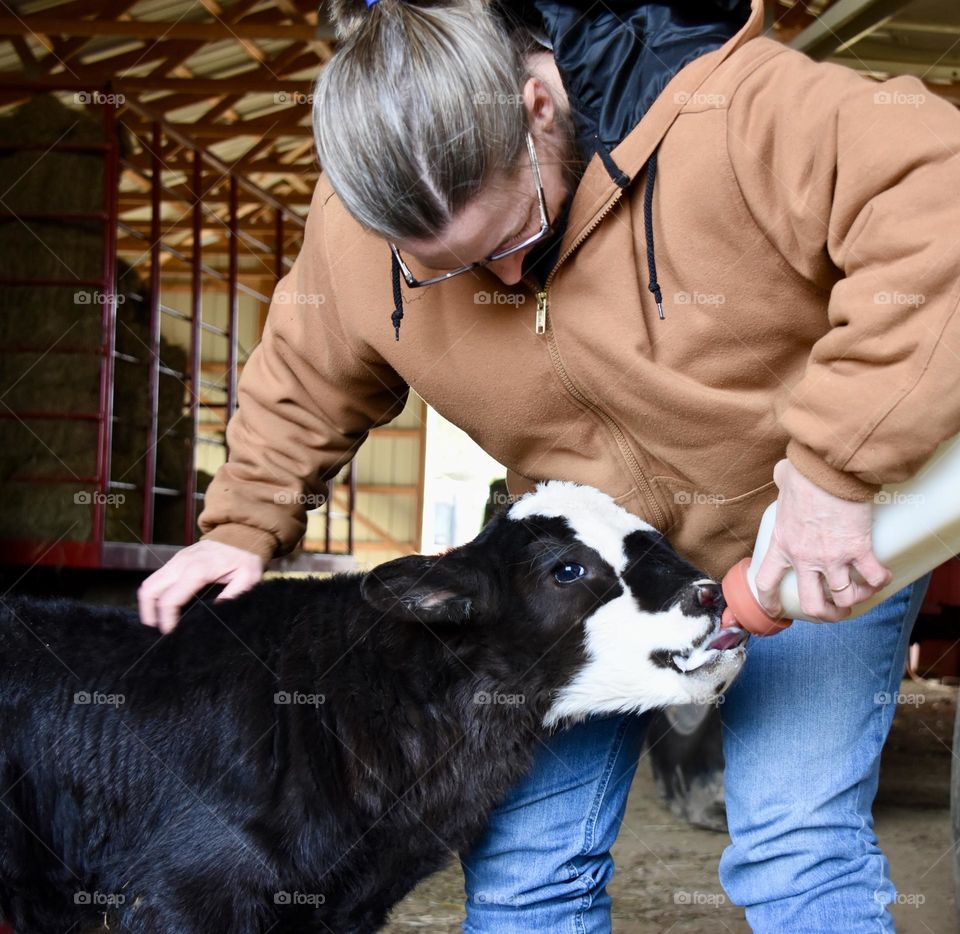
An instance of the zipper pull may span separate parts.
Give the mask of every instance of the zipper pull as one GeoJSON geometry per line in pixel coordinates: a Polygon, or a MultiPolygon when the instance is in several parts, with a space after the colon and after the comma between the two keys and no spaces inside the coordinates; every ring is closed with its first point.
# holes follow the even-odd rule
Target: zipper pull
{"type": "Polygon", "coordinates": [[[547,308],[547,291],[544,289],[537,291],[537,303],[535,323],[535,334],[541,334],[545,333],[547,308]]]}

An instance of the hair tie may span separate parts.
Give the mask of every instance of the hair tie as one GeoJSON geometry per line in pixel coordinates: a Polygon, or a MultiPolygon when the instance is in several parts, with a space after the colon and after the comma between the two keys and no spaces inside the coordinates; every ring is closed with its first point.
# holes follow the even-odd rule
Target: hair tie
{"type": "Polygon", "coordinates": [[[367,8],[370,8],[374,6],[380,0],[366,0],[366,4],[367,8]]]}

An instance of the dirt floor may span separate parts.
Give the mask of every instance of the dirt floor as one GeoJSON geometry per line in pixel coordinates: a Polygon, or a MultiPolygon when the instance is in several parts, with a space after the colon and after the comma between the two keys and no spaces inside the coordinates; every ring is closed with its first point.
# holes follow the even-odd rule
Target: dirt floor
{"type": "MultiPolygon", "coordinates": [[[[882,765],[881,786],[875,807],[877,835],[889,859],[899,895],[893,910],[899,934],[951,934],[959,929],[953,898],[952,857],[949,806],[949,778],[956,689],[926,682],[920,685],[904,681],[903,694],[916,696],[912,705],[899,707],[882,765]]],[[[717,880],[716,866],[727,839],[726,835],[692,828],[676,819],[657,798],[648,764],[642,762],[633,786],[622,831],[614,849],[617,872],[609,888],[614,904],[614,932],[629,934],[745,934],[750,931],[739,909],[728,902],[717,880]]],[[[396,909],[386,931],[396,934],[413,931],[448,934],[460,931],[463,895],[460,868],[453,866],[422,884],[396,909]]]]}

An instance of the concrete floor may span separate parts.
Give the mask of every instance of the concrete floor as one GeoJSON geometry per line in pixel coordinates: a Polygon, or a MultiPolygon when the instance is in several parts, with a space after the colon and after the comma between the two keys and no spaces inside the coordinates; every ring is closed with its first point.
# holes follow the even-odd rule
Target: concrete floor
{"type": "MultiPolygon", "coordinates": [[[[950,749],[957,690],[933,684],[904,683],[903,693],[924,696],[922,703],[899,708],[884,756],[880,790],[874,810],[879,841],[888,856],[901,901],[892,908],[899,934],[949,934],[959,929],[953,898],[952,859],[949,807],[950,749]]],[[[614,931],[623,934],[745,934],[749,931],[739,908],[728,903],[717,879],[716,866],[727,839],[726,835],[692,828],[673,817],[657,798],[647,763],[641,763],[631,794],[622,830],[614,850],[617,872],[609,888],[614,904],[614,931]]],[[[460,930],[463,894],[459,867],[453,866],[425,882],[397,907],[386,930],[392,934],[426,931],[436,934],[454,934],[460,930]]]]}

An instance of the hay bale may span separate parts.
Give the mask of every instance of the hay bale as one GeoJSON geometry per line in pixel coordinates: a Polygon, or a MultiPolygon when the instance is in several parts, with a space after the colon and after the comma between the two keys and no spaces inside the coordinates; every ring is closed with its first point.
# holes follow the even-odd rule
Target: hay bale
{"type": "MultiPolygon", "coordinates": [[[[102,300],[92,287],[32,286],[0,287],[0,396],[6,412],[29,413],[30,417],[0,419],[0,481],[5,485],[4,508],[0,513],[0,537],[84,541],[92,536],[92,478],[96,473],[97,423],[44,415],[94,415],[98,410],[102,300]]],[[[148,384],[149,294],[136,272],[121,263],[117,273],[116,350],[138,362],[116,358],[111,478],[138,487],[113,498],[107,509],[107,540],[138,542],[143,510],[144,456],[150,417],[148,384]]],[[[99,277],[102,264],[102,224],[88,221],[33,221],[0,223],[0,275],[9,277],[82,279],[99,277]]],[[[17,213],[70,213],[102,210],[103,162],[101,154],[49,153],[39,161],[35,152],[0,154],[0,174],[18,180],[6,200],[17,213]]],[[[40,96],[0,122],[0,136],[15,141],[97,142],[103,138],[100,122],[47,96],[40,96]]],[[[189,462],[189,423],[184,417],[185,389],[179,378],[161,373],[158,410],[157,485],[182,489],[189,462]]],[[[156,498],[155,541],[179,545],[183,540],[183,496],[156,498]]],[[[161,338],[161,364],[184,373],[188,351],[161,338]]],[[[198,478],[198,489],[204,489],[208,478],[198,478]]]]}

